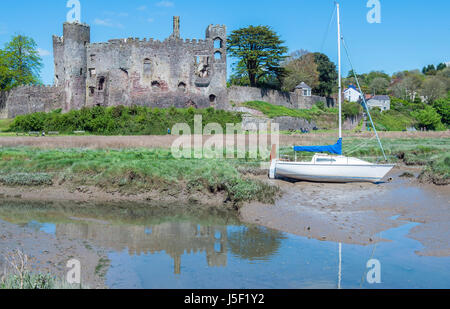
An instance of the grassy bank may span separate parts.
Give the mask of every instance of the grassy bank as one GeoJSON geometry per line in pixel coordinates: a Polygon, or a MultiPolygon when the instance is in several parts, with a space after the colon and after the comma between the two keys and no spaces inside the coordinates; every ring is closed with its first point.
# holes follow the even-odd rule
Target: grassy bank
{"type": "Polygon", "coordinates": [[[0,119],[0,132],[4,132],[9,130],[9,128],[13,121],[13,119],[0,119]]]}
{"type": "Polygon", "coordinates": [[[205,109],[196,109],[192,108],[180,109],[173,108],[165,109],[151,108],[134,106],[130,107],[118,106],[114,107],[102,107],[84,108],[80,110],[74,110],[64,114],[59,110],[49,113],[35,113],[16,117],[9,125],[9,131],[13,132],[46,131],[44,132],[56,131],[65,134],[71,134],[75,131],[84,131],[91,134],[102,135],[164,135],[168,133],[168,129],[172,129],[175,124],[180,123],[184,123],[188,124],[193,132],[195,115],[202,115],[203,127],[210,123],[219,123],[224,129],[227,123],[239,123],[243,120],[239,113],[228,112],[211,108],[205,109]]]}
{"type": "Polygon", "coordinates": [[[175,196],[183,192],[189,195],[197,192],[218,193],[224,193],[227,200],[235,205],[245,201],[273,202],[278,190],[274,187],[245,176],[258,168],[256,162],[240,162],[236,160],[194,159],[176,159],[172,157],[170,150],[155,150],[141,149],[119,150],[83,150],[79,149],[51,150],[34,149],[26,148],[4,148],[0,150],[0,183],[7,186],[32,186],[61,184],[92,185],[108,191],[114,190],[126,194],[144,193],[150,191],[158,191],[162,194],[175,196]]]}
{"type": "MultiPolygon", "coordinates": [[[[394,163],[401,163],[410,166],[423,166],[423,172],[420,179],[424,181],[440,185],[445,185],[450,183],[450,138],[385,138],[382,141],[388,161],[394,163]]],[[[346,138],[343,144],[343,155],[357,157],[372,162],[378,162],[383,161],[383,155],[376,139],[346,138]]],[[[292,147],[282,147],[280,151],[283,156],[294,158],[292,147]]],[[[298,153],[298,159],[306,160],[310,160],[313,154],[305,153],[298,153]]],[[[322,144],[327,144],[334,142],[329,137],[322,144]]]]}

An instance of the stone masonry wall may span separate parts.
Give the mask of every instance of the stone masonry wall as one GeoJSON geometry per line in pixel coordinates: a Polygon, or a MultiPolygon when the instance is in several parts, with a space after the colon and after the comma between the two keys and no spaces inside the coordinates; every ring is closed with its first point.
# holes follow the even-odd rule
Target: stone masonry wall
{"type": "Polygon", "coordinates": [[[310,109],[313,105],[319,101],[326,103],[326,98],[316,96],[306,97],[294,92],[285,92],[273,90],[248,87],[231,86],[228,90],[228,98],[230,102],[237,103],[242,103],[250,101],[262,101],[277,105],[295,109],[310,109]]]}
{"type": "Polygon", "coordinates": [[[64,102],[64,93],[63,89],[59,87],[39,86],[21,86],[8,93],[7,97],[6,108],[7,114],[7,118],[13,118],[19,115],[27,114],[37,112],[49,112],[59,108],[63,108],[64,102]]]}

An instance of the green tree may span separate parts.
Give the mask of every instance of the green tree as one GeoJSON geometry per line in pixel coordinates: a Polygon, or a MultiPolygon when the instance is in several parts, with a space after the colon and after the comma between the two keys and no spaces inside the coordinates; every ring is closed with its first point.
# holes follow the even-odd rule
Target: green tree
{"type": "Polygon", "coordinates": [[[272,77],[281,81],[284,72],[281,67],[281,63],[285,58],[285,54],[288,50],[287,47],[283,46],[284,42],[280,38],[277,33],[268,26],[251,26],[236,30],[231,33],[228,39],[228,51],[230,56],[237,59],[235,66],[236,75],[243,77],[247,76],[251,87],[256,87],[259,83],[272,77]]]}
{"type": "Polygon", "coordinates": [[[294,58],[286,62],[284,66],[286,71],[286,75],[283,81],[282,86],[283,90],[288,91],[293,91],[296,86],[303,82],[304,82],[313,88],[317,88],[319,85],[319,78],[318,67],[315,62],[315,58],[313,54],[309,53],[298,58],[294,58]]]}
{"type": "Polygon", "coordinates": [[[448,66],[444,63],[440,63],[437,67],[436,70],[439,71],[443,70],[448,66]]]}
{"type": "Polygon", "coordinates": [[[426,99],[427,103],[431,103],[438,99],[443,97],[445,95],[446,87],[445,83],[438,78],[438,77],[433,76],[426,79],[423,84],[422,90],[422,94],[426,99]]]}
{"type": "Polygon", "coordinates": [[[382,77],[375,77],[370,83],[369,88],[372,90],[373,94],[386,94],[387,89],[389,86],[389,81],[386,79],[382,77]]]}
{"type": "Polygon", "coordinates": [[[432,107],[428,105],[423,109],[418,111],[412,112],[412,116],[418,121],[418,125],[422,128],[425,128],[429,130],[438,130],[443,128],[442,122],[441,121],[441,117],[437,111],[432,107]]]}
{"type": "Polygon", "coordinates": [[[319,83],[318,87],[312,89],[314,92],[322,96],[331,96],[335,87],[337,83],[338,75],[337,71],[336,66],[329,58],[329,57],[324,54],[320,53],[314,53],[315,61],[319,75],[319,83]]]}
{"type": "MultiPolygon", "coordinates": [[[[2,69],[2,71],[9,71],[9,76],[7,75],[6,80],[9,81],[5,87],[6,89],[15,87],[19,85],[35,84],[40,83],[40,73],[42,66],[42,60],[37,49],[37,44],[32,38],[21,35],[16,35],[6,44],[1,56],[3,64],[1,66],[6,66],[8,70],[2,69]]],[[[0,72],[1,75],[4,72],[0,72]]]]}
{"type": "Polygon", "coordinates": [[[8,65],[7,59],[4,51],[0,50],[0,90],[7,90],[11,88],[12,78],[12,73],[8,65]]]}
{"type": "Polygon", "coordinates": [[[435,75],[437,71],[435,66],[432,64],[430,65],[429,65],[423,68],[422,73],[426,75],[435,75]]]}
{"type": "Polygon", "coordinates": [[[433,103],[433,107],[438,113],[442,118],[442,121],[445,125],[450,126],[450,93],[449,91],[446,98],[439,99],[437,100],[433,103]]]}

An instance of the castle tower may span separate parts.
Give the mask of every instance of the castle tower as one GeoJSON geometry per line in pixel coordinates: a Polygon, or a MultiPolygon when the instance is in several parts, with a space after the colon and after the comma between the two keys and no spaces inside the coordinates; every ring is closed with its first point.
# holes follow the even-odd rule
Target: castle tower
{"type": "Polygon", "coordinates": [[[176,39],[180,39],[180,17],[178,16],[174,16],[173,19],[173,35],[172,33],[171,37],[176,39]]]}
{"type": "Polygon", "coordinates": [[[211,81],[210,88],[210,99],[211,105],[215,107],[219,107],[215,102],[226,102],[227,100],[226,85],[227,87],[227,31],[226,26],[222,25],[209,25],[206,30],[206,40],[212,40],[214,45],[212,51],[213,66],[214,76],[211,81]]]}
{"type": "Polygon", "coordinates": [[[86,47],[90,42],[90,28],[88,25],[77,23],[70,23],[66,22],[63,26],[63,38],[62,38],[64,49],[64,66],[63,70],[64,76],[64,87],[66,96],[65,109],[66,111],[76,109],[80,109],[85,106],[86,100],[86,93],[87,61],[86,47]]]}

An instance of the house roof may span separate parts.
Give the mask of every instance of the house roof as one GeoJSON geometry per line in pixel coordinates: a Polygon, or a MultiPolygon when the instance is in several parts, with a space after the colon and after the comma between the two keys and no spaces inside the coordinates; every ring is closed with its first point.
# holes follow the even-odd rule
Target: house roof
{"type": "Polygon", "coordinates": [[[387,101],[391,99],[390,98],[388,95],[375,95],[377,96],[373,96],[370,100],[383,100],[387,101]]]}
{"type": "Polygon", "coordinates": [[[301,83],[294,88],[296,89],[312,89],[311,87],[306,84],[306,83],[303,82],[301,83]]]}
{"type": "Polygon", "coordinates": [[[346,92],[351,89],[355,90],[355,91],[359,92],[359,90],[353,85],[349,85],[349,87],[343,91],[346,92]]]}

